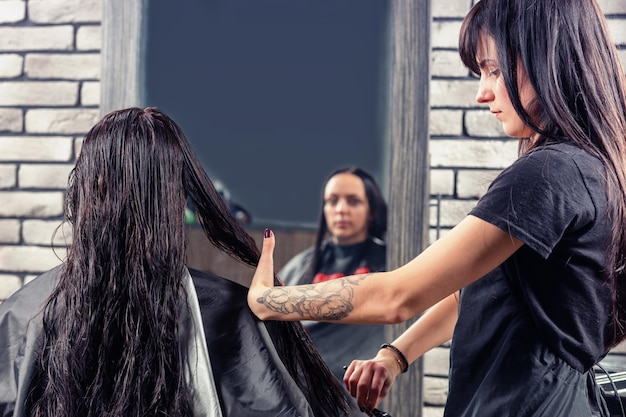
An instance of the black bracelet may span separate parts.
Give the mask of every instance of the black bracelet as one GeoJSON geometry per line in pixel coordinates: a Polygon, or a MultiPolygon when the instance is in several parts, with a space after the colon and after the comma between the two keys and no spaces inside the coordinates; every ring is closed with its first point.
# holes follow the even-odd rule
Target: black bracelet
{"type": "Polygon", "coordinates": [[[396,354],[398,363],[400,365],[401,371],[402,373],[406,373],[408,369],[409,365],[408,361],[404,355],[398,348],[393,345],[388,343],[383,343],[380,348],[383,349],[390,349],[396,354]]]}

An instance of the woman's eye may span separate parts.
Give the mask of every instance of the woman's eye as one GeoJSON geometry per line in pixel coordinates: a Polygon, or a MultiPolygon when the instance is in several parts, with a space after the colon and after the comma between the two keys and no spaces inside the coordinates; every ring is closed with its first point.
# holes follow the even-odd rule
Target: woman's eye
{"type": "Polygon", "coordinates": [[[496,68],[489,71],[489,76],[499,76],[501,72],[499,68],[496,68]]]}

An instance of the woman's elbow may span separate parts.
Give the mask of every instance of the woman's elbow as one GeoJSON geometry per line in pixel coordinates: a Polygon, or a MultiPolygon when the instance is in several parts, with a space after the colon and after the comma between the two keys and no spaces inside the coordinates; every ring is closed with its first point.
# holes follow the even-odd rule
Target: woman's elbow
{"type": "Polygon", "coordinates": [[[414,297],[411,297],[407,294],[395,294],[394,296],[390,297],[388,302],[384,303],[385,307],[384,315],[385,317],[385,322],[389,324],[395,324],[402,323],[415,318],[425,311],[427,306],[424,306],[423,300],[418,300],[414,297]]]}
{"type": "Polygon", "coordinates": [[[388,303],[386,308],[382,313],[383,318],[382,321],[386,324],[395,324],[402,323],[413,318],[415,315],[410,309],[403,305],[398,303],[388,303]]]}
{"type": "Polygon", "coordinates": [[[248,306],[249,308],[256,317],[261,320],[264,321],[273,319],[272,312],[261,303],[253,296],[249,293],[247,298],[248,306]]]}
{"type": "Polygon", "coordinates": [[[405,307],[397,307],[393,313],[390,318],[390,324],[396,324],[405,322],[415,317],[415,314],[409,309],[405,307]]]}

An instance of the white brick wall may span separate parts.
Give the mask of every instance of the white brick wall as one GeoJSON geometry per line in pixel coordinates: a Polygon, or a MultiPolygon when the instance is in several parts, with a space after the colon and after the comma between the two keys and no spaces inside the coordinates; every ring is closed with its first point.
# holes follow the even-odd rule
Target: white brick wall
{"type": "Polygon", "coordinates": [[[626,14],[626,2],[619,0],[598,0],[598,3],[603,11],[608,15],[617,14],[626,14]]]}
{"type": "MultiPolygon", "coordinates": [[[[21,225],[19,220],[15,219],[2,219],[0,222],[0,244],[18,244],[20,241],[20,229],[21,225]]],[[[2,291],[1,289],[5,284],[0,285],[0,292],[2,291]]]]}
{"type": "Polygon", "coordinates": [[[0,136],[0,164],[4,161],[12,161],[16,162],[25,161],[42,161],[55,162],[59,161],[67,162],[72,159],[72,138],[55,136],[46,137],[36,136],[0,136]]]}
{"type": "Polygon", "coordinates": [[[452,138],[440,139],[433,138],[430,143],[431,161],[431,168],[447,167],[466,168],[487,168],[502,169],[508,166],[515,160],[517,153],[517,141],[508,139],[489,140],[479,139],[469,139],[465,138],[461,139],[452,138]]]}
{"type": "MultiPolygon", "coordinates": [[[[62,205],[63,207],[63,191],[54,192],[33,190],[31,191],[0,191],[0,201],[4,201],[0,208],[0,216],[5,217],[19,217],[42,218],[58,217],[63,214],[62,205]]],[[[5,265],[0,262],[0,265],[5,265]]]]}
{"type": "Polygon", "coordinates": [[[100,26],[93,25],[91,26],[85,25],[78,28],[76,36],[76,44],[78,50],[99,50],[101,46],[102,40],[102,32],[100,26]]]}
{"type": "Polygon", "coordinates": [[[29,0],[28,5],[29,16],[32,22],[43,24],[48,23],[64,23],[75,22],[84,23],[89,22],[96,23],[100,23],[102,14],[101,2],[98,0],[29,0]]]}
{"type": "Polygon", "coordinates": [[[102,38],[101,27],[102,9],[101,0],[0,0],[0,202],[0,300],[4,299],[32,277],[60,263],[70,238],[67,228],[55,231],[63,219],[63,205],[68,176],[80,146],[82,135],[97,121],[100,101],[100,53],[102,38]]]}
{"type": "Polygon", "coordinates": [[[71,228],[68,223],[60,223],[56,220],[27,220],[23,222],[22,236],[25,243],[31,245],[43,245],[43,246],[52,244],[55,247],[61,247],[68,246],[72,242],[71,228]]]}
{"type": "Polygon", "coordinates": [[[449,50],[433,50],[431,54],[431,72],[434,77],[463,77],[468,74],[468,70],[464,67],[456,50],[453,51],[449,50]]]}
{"type": "MultiPolygon", "coordinates": [[[[3,189],[15,187],[17,183],[16,178],[16,172],[17,166],[14,164],[2,164],[0,167],[0,189],[3,189]]],[[[0,222],[0,234],[1,232],[2,225],[0,222]]]]}
{"type": "MultiPolygon", "coordinates": [[[[62,220],[64,190],[69,171],[81,146],[81,137],[97,119],[100,100],[100,62],[102,9],[100,0],[0,0],[0,300],[4,299],[34,276],[60,263],[65,255],[64,248],[71,238],[66,227],[54,236],[55,252],[50,248],[54,232],[62,220]]],[[[467,214],[493,177],[517,157],[517,141],[503,137],[501,127],[475,100],[477,83],[461,64],[456,51],[459,27],[473,0],[432,0],[431,112],[430,117],[431,195],[441,195],[440,220],[443,234],[467,214]]],[[[620,50],[620,59],[626,64],[626,0],[600,0],[601,7],[607,14],[611,33],[620,50]]],[[[446,393],[445,371],[431,366],[426,360],[427,383],[425,417],[440,416],[446,393]]],[[[431,207],[431,239],[435,239],[436,207],[431,207]]],[[[439,355],[447,355],[445,348],[439,355]]]]}
{"type": "Polygon", "coordinates": [[[8,132],[21,132],[23,128],[23,115],[22,111],[18,109],[4,108],[0,108],[0,127],[1,131],[8,132]]]}
{"type": "Polygon", "coordinates": [[[100,101],[100,82],[91,82],[87,81],[82,84],[80,95],[80,104],[87,106],[95,106],[99,105],[100,101]]]}
{"type": "Polygon", "coordinates": [[[17,54],[11,53],[9,54],[0,54],[0,77],[9,79],[17,77],[21,75],[23,70],[23,57],[17,54]]]}
{"type": "Polygon", "coordinates": [[[6,268],[21,274],[30,273],[39,273],[39,271],[45,271],[54,267],[61,263],[66,256],[66,252],[64,248],[57,248],[53,251],[50,247],[40,246],[14,245],[9,246],[4,246],[0,247],[0,264],[6,268]]]}
{"type": "Polygon", "coordinates": [[[26,12],[26,5],[25,1],[2,1],[0,4],[0,24],[7,23],[15,23],[24,20],[26,12]]]}
{"type": "Polygon", "coordinates": [[[74,31],[72,26],[67,25],[55,26],[9,27],[0,27],[0,51],[6,52],[11,51],[23,52],[27,51],[66,50],[71,50],[74,42],[74,31]]]}
{"type": "Polygon", "coordinates": [[[74,164],[51,164],[21,164],[18,173],[18,182],[21,188],[54,189],[65,190],[67,186],[69,174],[74,164]]]}
{"type": "Polygon", "coordinates": [[[0,106],[35,106],[74,105],[77,101],[78,83],[65,81],[59,82],[53,81],[49,82],[41,81],[6,81],[0,83],[0,106]]]}
{"type": "Polygon", "coordinates": [[[98,119],[98,109],[70,108],[72,109],[32,109],[27,111],[25,119],[26,132],[31,133],[75,134],[83,133],[89,130],[98,119]]]}
{"type": "Polygon", "coordinates": [[[58,54],[40,53],[27,54],[24,66],[24,72],[27,77],[34,79],[61,79],[65,80],[84,79],[100,79],[100,57],[99,53],[80,54],[70,53],[58,54]]]}

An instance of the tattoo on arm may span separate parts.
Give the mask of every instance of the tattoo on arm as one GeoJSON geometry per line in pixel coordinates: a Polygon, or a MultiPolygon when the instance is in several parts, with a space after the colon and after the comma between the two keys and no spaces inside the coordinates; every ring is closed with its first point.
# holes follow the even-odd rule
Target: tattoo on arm
{"type": "Polygon", "coordinates": [[[339,320],[347,317],[353,309],[354,288],[369,275],[359,275],[351,277],[335,279],[319,284],[296,286],[283,286],[275,287],[264,292],[262,296],[258,298],[257,302],[266,306],[269,310],[286,315],[294,312],[304,319],[321,320],[339,320]]]}

